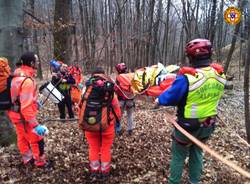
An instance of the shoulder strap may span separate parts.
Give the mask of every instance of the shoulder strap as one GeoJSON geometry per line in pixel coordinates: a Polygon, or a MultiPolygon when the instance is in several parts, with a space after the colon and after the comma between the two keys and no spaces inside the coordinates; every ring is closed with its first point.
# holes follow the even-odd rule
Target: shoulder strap
{"type": "Polygon", "coordinates": [[[220,65],[216,63],[213,63],[209,66],[211,67],[218,72],[218,74],[222,75],[224,73],[224,69],[223,66],[220,65]]]}
{"type": "Polygon", "coordinates": [[[113,107],[111,106],[112,113],[114,114],[116,121],[119,121],[119,119],[115,112],[113,107]]]}
{"type": "Polygon", "coordinates": [[[178,75],[180,75],[189,74],[195,76],[197,73],[196,69],[191,67],[183,67],[179,70],[178,75]]]}
{"type": "Polygon", "coordinates": [[[34,82],[32,78],[30,77],[25,77],[23,81],[21,83],[18,90],[19,90],[19,94],[18,92],[19,95],[17,97],[18,99],[22,90],[22,87],[24,83],[27,79],[31,79],[32,81],[33,82],[34,82]]]}

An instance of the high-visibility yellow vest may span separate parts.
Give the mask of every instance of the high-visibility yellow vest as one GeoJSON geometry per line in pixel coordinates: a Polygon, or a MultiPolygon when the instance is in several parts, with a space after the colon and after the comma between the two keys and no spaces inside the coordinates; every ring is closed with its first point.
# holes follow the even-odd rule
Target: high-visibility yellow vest
{"type": "Polygon", "coordinates": [[[59,86],[60,89],[63,90],[69,90],[70,88],[70,84],[65,83],[61,83],[59,86]]]}
{"type": "Polygon", "coordinates": [[[217,113],[217,109],[218,103],[224,91],[224,86],[226,82],[226,79],[224,74],[220,74],[215,70],[211,67],[208,67],[200,69],[196,69],[198,75],[194,76],[189,74],[184,74],[187,76],[189,84],[189,90],[187,98],[185,107],[184,108],[184,118],[196,118],[200,119],[216,115],[217,113]]]}

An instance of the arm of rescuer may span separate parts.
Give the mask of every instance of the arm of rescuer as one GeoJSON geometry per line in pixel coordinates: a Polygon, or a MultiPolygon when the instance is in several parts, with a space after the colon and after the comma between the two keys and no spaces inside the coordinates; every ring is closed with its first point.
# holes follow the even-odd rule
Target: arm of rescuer
{"type": "Polygon", "coordinates": [[[22,85],[19,93],[20,105],[20,110],[22,117],[25,121],[29,123],[29,125],[33,128],[39,125],[38,120],[37,122],[36,116],[38,112],[37,97],[37,91],[35,82],[31,79],[30,78],[26,79],[22,85]]]}
{"type": "Polygon", "coordinates": [[[121,111],[119,102],[116,94],[115,93],[111,104],[111,105],[119,121],[120,121],[121,117],[121,111]]]}
{"type": "Polygon", "coordinates": [[[187,76],[182,75],[178,75],[177,77],[170,88],[162,93],[158,98],[156,98],[155,102],[160,105],[169,106],[177,106],[188,92],[188,81],[186,77],[187,76]]]}

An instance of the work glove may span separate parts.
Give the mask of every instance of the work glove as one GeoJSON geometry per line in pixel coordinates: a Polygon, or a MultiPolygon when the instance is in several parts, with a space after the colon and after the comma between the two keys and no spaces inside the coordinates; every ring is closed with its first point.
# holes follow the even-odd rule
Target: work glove
{"type": "Polygon", "coordinates": [[[33,132],[40,136],[44,136],[48,134],[49,132],[46,126],[42,125],[39,125],[35,127],[33,131],[35,131],[33,132]]]}
{"type": "Polygon", "coordinates": [[[115,131],[116,135],[120,135],[121,133],[122,127],[120,122],[118,121],[116,121],[115,126],[115,131]]]}

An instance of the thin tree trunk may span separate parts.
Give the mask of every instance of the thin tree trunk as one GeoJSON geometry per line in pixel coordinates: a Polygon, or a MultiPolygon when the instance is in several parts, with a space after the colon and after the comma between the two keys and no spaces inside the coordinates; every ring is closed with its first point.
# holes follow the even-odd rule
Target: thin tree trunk
{"type": "MultiPolygon", "coordinates": [[[[36,55],[37,53],[39,60],[40,58],[39,46],[38,41],[38,34],[36,29],[34,29],[33,34],[33,44],[35,49],[36,55]]],[[[42,68],[41,60],[38,65],[38,69],[37,74],[39,78],[40,79],[42,80],[43,79],[42,68]]],[[[31,9],[31,13],[35,16],[36,16],[35,13],[35,2],[34,0],[30,0],[31,9]]]]}
{"type": "MultiPolygon", "coordinates": [[[[237,39],[238,34],[240,29],[241,23],[241,22],[237,24],[234,31],[234,35],[233,35],[230,49],[225,63],[224,69],[225,73],[227,73],[229,66],[229,65],[231,61],[232,56],[235,49],[235,46],[237,39]]],[[[247,1],[246,0],[242,0],[240,4],[240,5],[239,9],[242,10],[243,10],[245,5],[246,5],[247,1]]]]}
{"type": "MultiPolygon", "coordinates": [[[[23,37],[22,33],[23,23],[23,2],[19,0],[14,0],[10,1],[4,0],[0,0],[0,52],[0,56],[5,57],[9,60],[9,63],[12,69],[13,70],[18,59],[21,55],[23,50],[23,37]]],[[[4,112],[0,112],[0,146],[6,146],[10,144],[15,142],[15,133],[9,120],[4,112]]]]}
{"type": "Polygon", "coordinates": [[[213,43],[215,35],[216,29],[215,21],[216,13],[217,0],[213,0],[213,2],[211,14],[210,30],[209,35],[209,40],[213,43]]]}
{"type": "Polygon", "coordinates": [[[148,23],[148,27],[147,32],[148,30],[148,36],[146,46],[146,60],[148,67],[151,63],[150,58],[151,53],[150,52],[151,48],[150,50],[151,46],[152,34],[153,21],[154,11],[155,0],[150,0],[149,5],[149,12],[148,16],[149,18],[148,23]]]}
{"type": "Polygon", "coordinates": [[[23,49],[23,37],[22,33],[23,23],[23,2],[19,0],[8,1],[4,0],[0,0],[0,51],[0,55],[4,57],[7,57],[10,63],[11,68],[14,69],[15,63],[17,62],[18,58],[22,53],[23,49]]]}
{"type": "Polygon", "coordinates": [[[56,0],[55,3],[55,8],[54,23],[55,29],[53,34],[54,36],[54,55],[56,59],[61,60],[70,66],[71,60],[70,61],[71,56],[71,36],[70,17],[70,10],[72,1],[70,0],[56,0]]]}
{"type": "Polygon", "coordinates": [[[149,64],[153,64],[157,61],[156,54],[157,45],[159,44],[158,41],[157,37],[158,37],[159,28],[160,18],[161,20],[162,8],[162,0],[159,0],[158,3],[158,7],[156,21],[153,28],[153,44],[151,48],[151,58],[150,56],[151,63],[149,64]]]}
{"type": "MultiPolygon", "coordinates": [[[[245,109],[244,107],[245,113],[245,122],[247,138],[247,142],[250,143],[250,128],[249,107],[249,75],[250,57],[250,18],[248,18],[248,26],[249,24],[248,31],[248,43],[247,58],[245,62],[244,82],[244,95],[245,109]]],[[[249,6],[249,10],[250,12],[250,8],[249,6]]]]}

